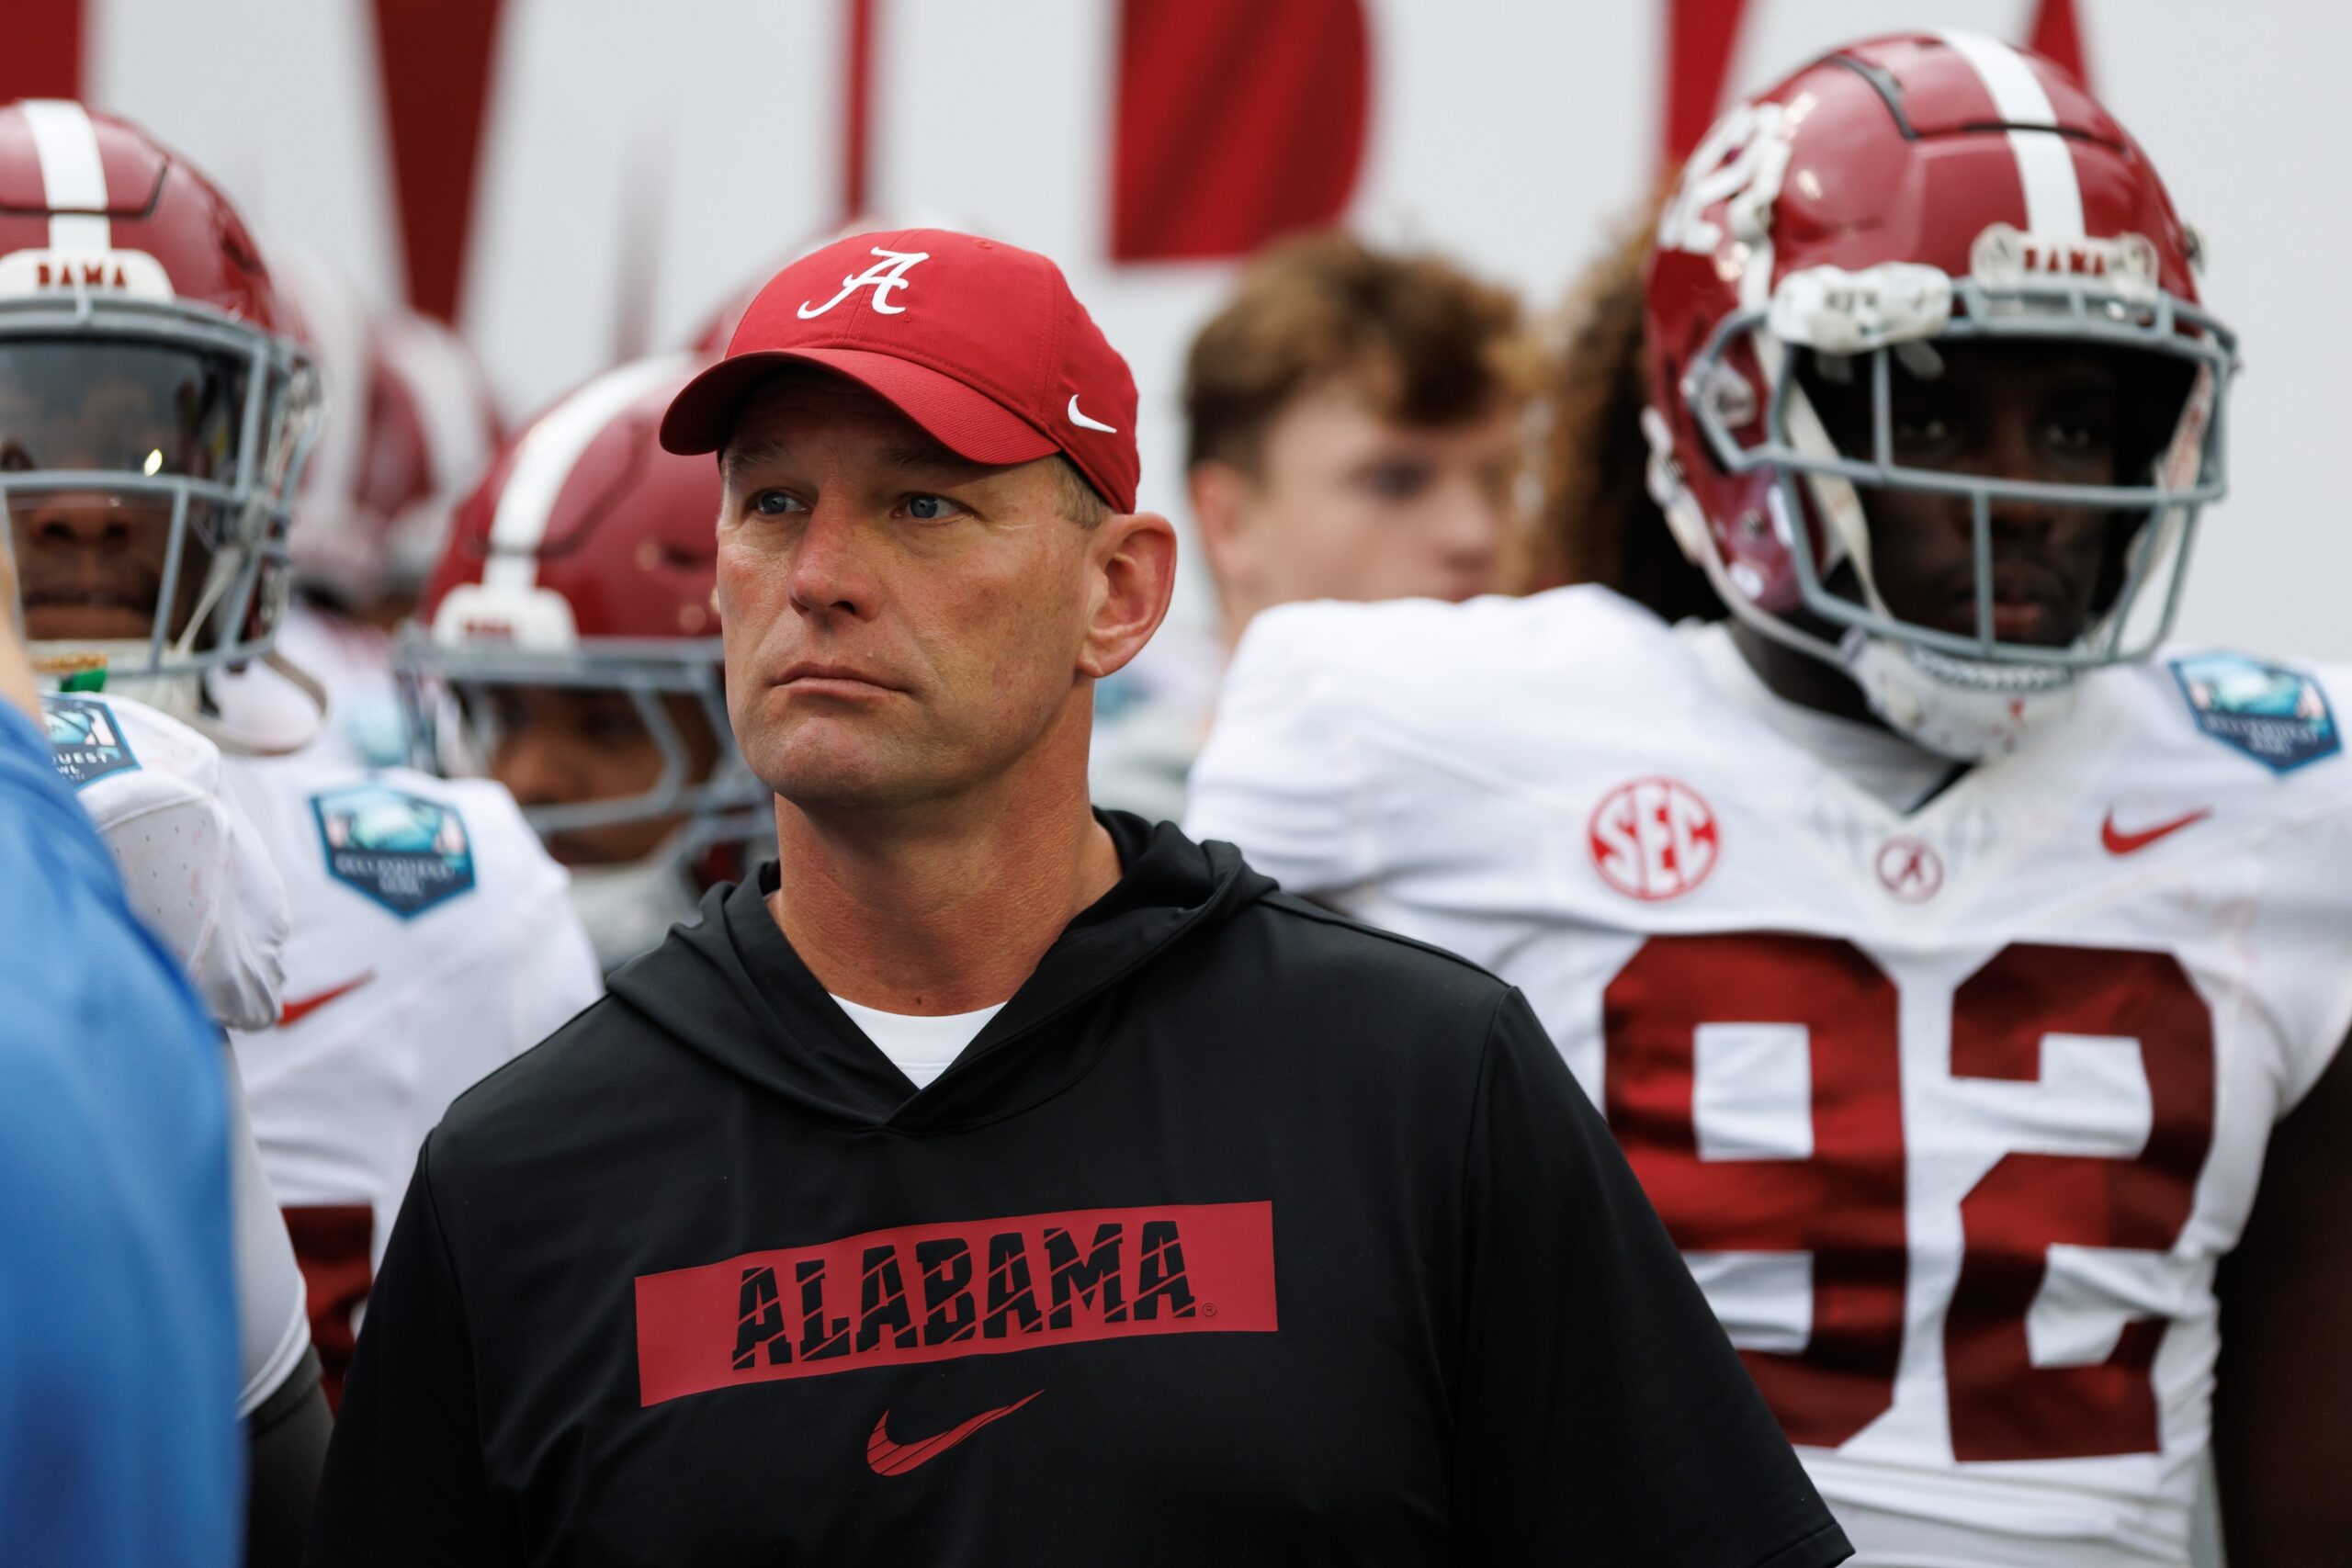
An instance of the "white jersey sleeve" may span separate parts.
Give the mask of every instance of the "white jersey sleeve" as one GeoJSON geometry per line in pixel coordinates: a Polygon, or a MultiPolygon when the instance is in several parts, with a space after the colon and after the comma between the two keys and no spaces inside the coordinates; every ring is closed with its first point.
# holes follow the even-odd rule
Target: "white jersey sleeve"
{"type": "Polygon", "coordinates": [[[232,1028],[266,1028],[277,1019],[289,919],[287,894],[253,824],[222,790],[220,753],[211,740],[178,720],[129,698],[53,694],[43,697],[44,715],[58,761],[118,864],[133,910],[179,960],[216,1020],[232,1028]]]}
{"type": "Polygon", "coordinates": [[[1256,616],[1242,637],[1217,698],[1214,728],[1190,775],[1184,829],[1195,840],[1224,840],[1242,847],[1251,864],[1297,894],[1325,897],[1361,883],[1375,870],[1364,762],[1343,682],[1350,671],[1329,645],[1330,636],[1350,628],[1349,607],[1315,603],[1280,606],[1256,616]]]}
{"type": "MultiPolygon", "coordinates": [[[[219,752],[209,738],[136,700],[91,694],[52,694],[43,697],[44,716],[61,772],[71,783],[114,858],[133,910],[188,971],[214,1020],[234,1027],[265,1027],[277,1018],[289,919],[286,891],[251,822],[221,792],[219,752]]],[[[222,1061],[229,1098],[233,1244],[240,1325],[239,1418],[251,1415],[295,1372],[310,1342],[303,1282],[285,1224],[261,1168],[236,1066],[223,1042],[222,1061]]]]}

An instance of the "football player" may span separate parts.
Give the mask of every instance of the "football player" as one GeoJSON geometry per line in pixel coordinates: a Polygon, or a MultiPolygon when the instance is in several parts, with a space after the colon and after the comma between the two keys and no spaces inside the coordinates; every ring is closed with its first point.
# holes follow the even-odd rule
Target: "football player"
{"type": "Polygon", "coordinates": [[[2352,1536],[2352,1340],[2347,1340],[2352,995],[2352,775],[2335,708],[2352,694],[2343,672],[2163,641],[2199,508],[2218,496],[2231,334],[2198,300],[2198,248],[2138,144],[2063,71],[1987,38],[1922,33],[1841,49],[1732,112],[1695,152],[1656,231],[1645,277],[1652,490],[1734,617],[1678,626],[1595,587],[1466,605],[1302,606],[1264,615],[1242,644],[1196,777],[1191,832],[1232,840],[1287,886],[1487,962],[1523,987],[1596,1102],[1865,1563],[2125,1565],[2183,1562],[2199,1458],[2212,1446],[2234,1561],[2327,1562],[2352,1536]]]}
{"type": "MultiPolygon", "coordinates": [[[[211,1018],[225,1028],[267,1029],[278,1015],[289,917],[284,887],[253,829],[221,791],[220,751],[198,731],[127,697],[50,693],[40,699],[58,771],[72,784],[119,869],[130,908],[187,973],[211,1018]]],[[[242,1364],[238,1412],[247,1442],[246,1564],[254,1568],[298,1562],[331,1424],[305,1308],[304,1284],[287,1228],[261,1166],[238,1070],[224,1036],[221,1044],[230,1113],[231,1185],[242,1364]]]]}
{"type": "Polygon", "coordinates": [[[556,859],[570,869],[572,901],[607,972],[657,944],[673,923],[690,917],[707,886],[743,874],[746,849],[773,848],[773,797],[747,768],[731,739],[722,680],[719,630],[712,602],[720,485],[713,464],[664,452],[655,437],[662,410],[706,359],[680,355],[630,363],[594,377],[531,422],[502,451],[463,508],[401,658],[421,696],[441,691],[456,696],[458,722],[451,764],[505,784],[556,859]]]}
{"type": "Polygon", "coordinates": [[[1254,615],[1273,604],[1310,599],[1465,598],[1497,590],[1523,526],[1526,414],[1536,372],[1536,351],[1512,292],[1477,280],[1439,256],[1384,252],[1340,233],[1295,239],[1257,259],[1190,347],[1182,396],[1187,423],[1186,491],[1218,607],[1216,627],[1189,637],[1166,629],[1133,665],[1102,688],[1091,775],[1096,801],[1155,818],[1181,817],[1185,777],[1206,731],[1216,681],[1232,647],[1254,615]]]}
{"type": "Polygon", "coordinates": [[[286,520],[315,398],[309,363],[289,337],[266,265],[234,209],[198,172],[132,126],[65,101],[25,101],[0,115],[0,491],[17,551],[30,652],[54,682],[132,696],[196,725],[222,748],[222,789],[252,822],[285,885],[292,916],[278,1027],[233,1034],[255,1135],[305,1272],[312,1331],[333,1397],[356,1316],[423,1136],[458,1091],[540,1037],[599,993],[593,956],[564,897],[565,879],[495,784],[363,769],[324,755],[253,756],[255,739],[275,727],[247,713],[227,669],[263,664],[297,685],[315,683],[271,647],[289,587],[286,520]]]}

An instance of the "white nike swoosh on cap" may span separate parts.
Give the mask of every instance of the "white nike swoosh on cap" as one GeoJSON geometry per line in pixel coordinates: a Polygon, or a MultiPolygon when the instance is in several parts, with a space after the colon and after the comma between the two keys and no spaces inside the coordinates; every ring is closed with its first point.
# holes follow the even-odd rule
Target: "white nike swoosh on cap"
{"type": "Polygon", "coordinates": [[[1114,428],[1085,415],[1079,408],[1078,395],[1073,394],[1069,400],[1067,412],[1070,422],[1082,427],[1107,434],[1118,434],[1114,428]]]}

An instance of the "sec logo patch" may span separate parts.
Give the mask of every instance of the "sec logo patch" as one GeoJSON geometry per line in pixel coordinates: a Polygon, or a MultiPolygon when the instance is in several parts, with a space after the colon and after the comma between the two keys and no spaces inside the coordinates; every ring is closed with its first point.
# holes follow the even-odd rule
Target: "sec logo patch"
{"type": "Polygon", "coordinates": [[[1596,807],[1589,825],[1589,847],[1596,869],[1605,882],[1621,894],[1645,901],[1670,899],[1694,891],[1712,872],[1721,853],[1720,829],[1711,807],[1694,790],[1674,779],[1654,776],[1630,781],[1609,793],[1596,807]]]}
{"type": "Polygon", "coordinates": [[[331,875],[403,919],[417,915],[475,886],[469,839],[460,816],[450,807],[380,784],[368,784],[322,793],[311,800],[331,875]]]}

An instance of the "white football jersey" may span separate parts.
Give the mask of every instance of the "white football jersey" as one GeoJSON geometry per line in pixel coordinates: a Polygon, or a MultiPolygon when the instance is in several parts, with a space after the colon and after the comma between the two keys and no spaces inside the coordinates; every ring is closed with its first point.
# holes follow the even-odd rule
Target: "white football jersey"
{"type": "MultiPolygon", "coordinates": [[[[44,694],[44,719],[61,773],[71,783],[119,868],[131,908],[188,972],[215,1021],[260,1027],[277,1015],[289,917],[285,889],[252,824],[221,794],[220,755],[212,741],[181,722],[133,700],[95,694],[44,694]]],[[[252,1414],[294,1373],[310,1341],[303,1283],[285,1225],[261,1168],[236,1066],[223,1039],[222,1064],[229,1093],[233,1240],[241,1340],[240,1418],[252,1414]]]]}
{"type": "Polygon", "coordinates": [[[289,917],[285,889],[254,826],[223,795],[221,758],[213,741],[187,725],[138,701],[117,695],[51,693],[40,699],[56,763],[118,863],[132,908],[190,975],[211,1017],[231,1028],[266,1027],[277,1015],[289,917]]]}
{"type": "Polygon", "coordinates": [[[284,1210],[309,1286],[312,1333],[334,1391],[347,1362],[358,1316],[424,1138],[458,1093],[545,1036],[602,993],[601,975],[567,897],[568,883],[501,786],[483,781],[447,781],[402,769],[366,771],[311,751],[288,757],[232,760],[224,768],[231,795],[258,826],[285,883],[293,916],[278,1026],[233,1036],[264,1166],[284,1210]]]}
{"type": "Polygon", "coordinates": [[[2138,1564],[2183,1562],[2219,1348],[2213,1273],[2247,1220],[2272,1124],[2313,1085],[2352,1026],[2352,776],[2334,708],[2352,693],[2345,675],[2192,650],[2085,677],[2075,712],[2022,752],[1973,767],[1906,816],[1794,742],[1699,656],[1722,628],[1672,628],[1607,592],[1586,587],[1520,600],[1287,607],[1260,617],[1243,640],[1192,784],[1191,833],[1231,841],[1286,886],[1482,962],[1523,988],[1620,1144],[1865,1564],[2138,1564]]]}

